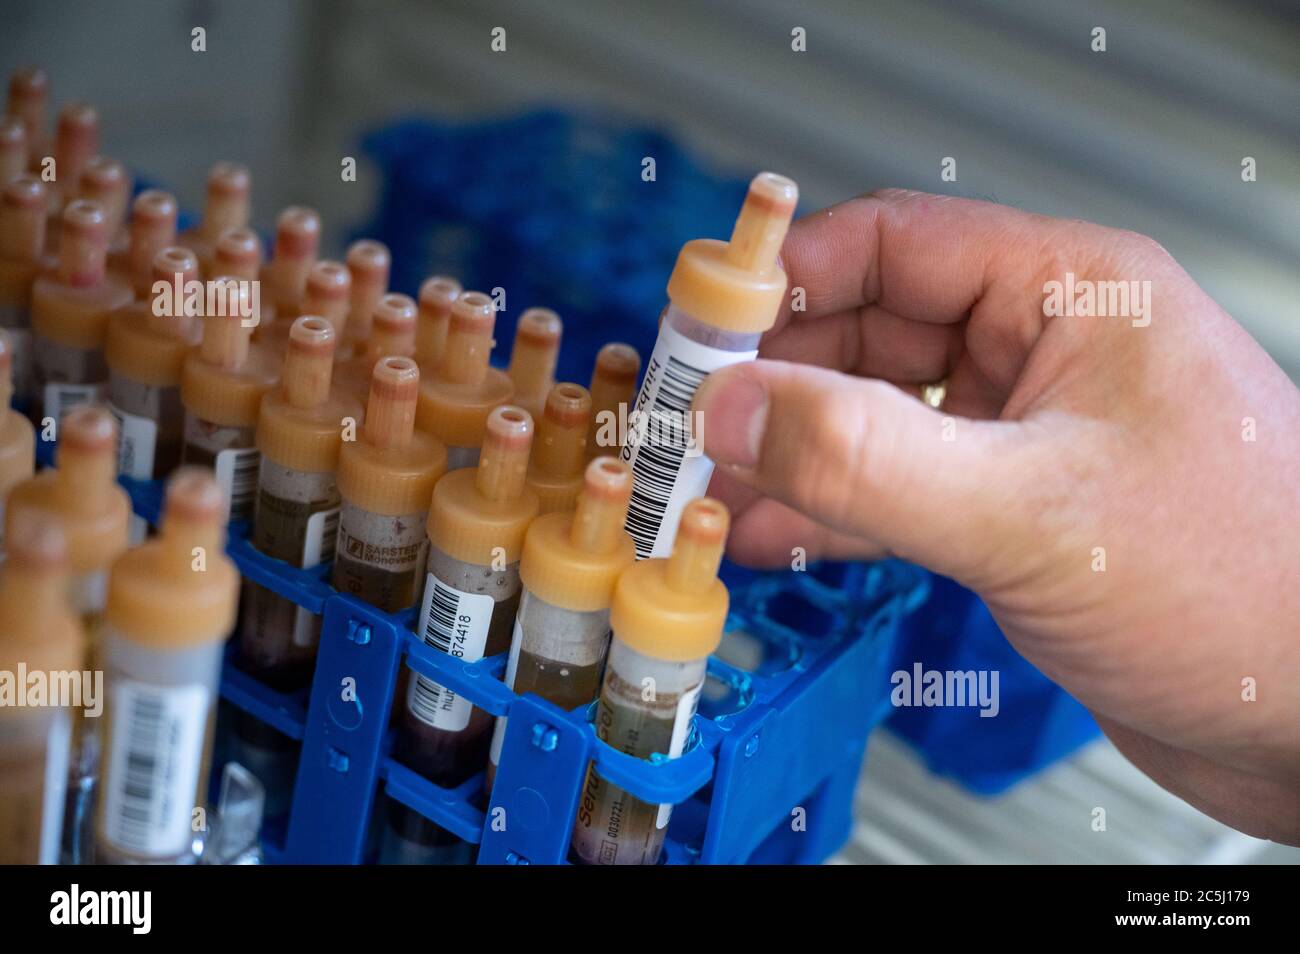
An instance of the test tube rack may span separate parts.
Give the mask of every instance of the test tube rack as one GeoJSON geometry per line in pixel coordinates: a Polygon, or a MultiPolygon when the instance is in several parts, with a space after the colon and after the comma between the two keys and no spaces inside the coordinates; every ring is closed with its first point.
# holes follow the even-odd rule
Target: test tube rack
{"type": "MultiPolygon", "coordinates": [[[[761,645],[761,659],[750,670],[712,656],[707,669],[712,688],[696,717],[686,752],[679,759],[634,760],[599,741],[590,722],[592,706],[566,712],[532,694],[517,695],[502,683],[506,653],[469,664],[429,648],[414,634],[415,610],[388,614],[330,587],[327,566],[303,570],[265,556],[250,546],[245,526],[235,524],[226,548],[244,576],[324,618],[312,687],[292,693],[274,691],[226,660],[220,686],[221,698],[301,745],[288,823],[268,826],[263,839],[264,858],[270,863],[355,864],[368,860],[370,821],[381,791],[477,848],[479,864],[564,864],[588,763],[594,762],[604,777],[646,801],[675,804],[663,857],[666,864],[817,863],[832,854],[850,834],[852,801],[869,733],[889,711],[889,664],[901,620],[923,603],[929,586],[923,571],[902,562],[812,565],[806,572],[756,573],[725,567],[733,599],[727,629],[761,645]],[[455,789],[440,788],[391,757],[390,714],[402,664],[456,691],[491,713],[510,717],[491,803],[482,806],[482,771],[455,789]]],[[[121,478],[137,514],[155,524],[162,504],[162,482],[121,478]]],[[[47,466],[53,459],[53,444],[39,442],[38,459],[47,466]]]]}

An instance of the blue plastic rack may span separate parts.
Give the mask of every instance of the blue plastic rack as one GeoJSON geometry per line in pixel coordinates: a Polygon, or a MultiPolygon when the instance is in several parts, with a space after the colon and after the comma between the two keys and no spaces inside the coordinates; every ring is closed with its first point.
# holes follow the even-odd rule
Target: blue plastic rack
{"type": "MultiPolygon", "coordinates": [[[[666,863],[816,863],[842,845],[851,827],[851,803],[869,732],[888,712],[888,673],[900,620],[923,602],[929,587],[924,572],[902,563],[814,565],[803,573],[755,574],[729,565],[723,568],[733,596],[727,634],[762,648],[761,657],[745,669],[717,655],[709,660],[706,691],[685,754],[677,759],[634,760],[598,740],[589,721],[591,706],[567,713],[532,694],[516,695],[502,683],[506,653],[469,664],[429,648],[414,634],[415,610],[388,614],[328,586],[328,567],[299,569],[255,551],[241,525],[233,525],[227,550],[243,576],[324,617],[312,688],[282,694],[227,662],[221,680],[221,698],[301,745],[288,823],[272,821],[264,833],[264,855],[272,863],[356,864],[367,860],[371,816],[381,791],[465,841],[478,846],[479,864],[564,864],[587,764],[594,761],[605,778],[647,801],[675,804],[664,855],[666,863]],[[483,772],[453,790],[437,786],[391,757],[390,714],[402,664],[457,691],[492,714],[510,716],[491,804],[481,808],[483,772]],[[344,679],[356,686],[345,702],[344,679]]],[[[122,478],[137,514],[156,524],[163,485],[122,478]]],[[[37,454],[44,465],[53,459],[53,445],[41,442],[37,454]]]]}

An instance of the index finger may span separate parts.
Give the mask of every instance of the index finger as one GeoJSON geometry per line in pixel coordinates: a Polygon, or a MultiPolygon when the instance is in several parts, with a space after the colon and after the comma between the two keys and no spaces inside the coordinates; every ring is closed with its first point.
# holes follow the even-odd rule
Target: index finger
{"type": "Polygon", "coordinates": [[[903,318],[935,324],[962,321],[976,304],[1000,286],[1021,299],[1060,242],[1069,240],[1066,229],[1111,231],[1083,223],[1049,218],[998,204],[904,190],[885,190],[846,201],[798,220],[791,227],[780,255],[791,287],[805,290],[805,310],[793,311],[793,296],[788,295],[772,332],[790,323],[831,316],[874,304],[903,318]]]}

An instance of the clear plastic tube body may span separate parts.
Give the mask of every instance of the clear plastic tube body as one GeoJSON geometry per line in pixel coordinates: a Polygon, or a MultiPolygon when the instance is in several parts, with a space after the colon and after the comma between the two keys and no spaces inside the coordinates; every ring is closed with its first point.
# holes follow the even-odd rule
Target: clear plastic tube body
{"type": "Polygon", "coordinates": [[[184,409],[181,402],[179,386],[154,386],[110,370],[108,385],[108,399],[112,409],[121,422],[122,435],[119,456],[119,472],[140,479],[161,479],[180,465],[184,431],[184,409]]]}
{"type": "Polygon", "coordinates": [[[474,846],[433,823],[417,812],[390,798],[386,800],[383,829],[380,842],[379,863],[398,865],[467,865],[473,862],[474,846]]]}
{"type": "MultiPolygon", "coordinates": [[[[333,558],[341,500],[334,472],[294,471],[264,456],[261,463],[252,543],[261,553],[302,568],[316,566],[333,558]]],[[[240,665],[272,686],[292,688],[310,679],[320,635],[321,618],[255,583],[245,582],[241,604],[241,630],[239,646],[240,665]]]]}
{"type": "MultiPolygon", "coordinates": [[[[519,606],[504,683],[518,694],[533,693],[563,709],[571,710],[589,703],[599,694],[601,677],[609,644],[609,609],[574,611],[553,605],[535,596],[524,587],[519,606]]],[[[487,788],[492,787],[508,720],[502,717],[496,720],[488,765],[487,788]]]]}
{"type": "MultiPolygon", "coordinates": [[[[594,724],[599,738],[614,748],[636,758],[649,759],[655,752],[674,759],[684,752],[706,673],[707,659],[673,663],[648,657],[621,643],[615,633],[611,646],[594,724]]],[[[593,766],[589,766],[579,803],[573,838],[573,853],[578,861],[588,864],[653,864],[658,861],[670,815],[671,806],[647,803],[603,779],[593,766]]]]}
{"type": "Polygon", "coordinates": [[[447,446],[448,462],[447,467],[448,471],[466,468],[474,468],[478,466],[481,450],[480,446],[447,446]]]}
{"type": "Polygon", "coordinates": [[[70,714],[66,709],[45,707],[0,712],[0,864],[54,864],[59,861],[60,833],[65,801],[65,786],[69,771],[70,714]]]}
{"type": "Polygon", "coordinates": [[[187,864],[195,860],[192,848],[195,832],[195,809],[203,805],[210,760],[223,645],[222,640],[179,650],[160,650],[137,644],[109,627],[103,641],[107,697],[101,790],[96,831],[96,862],[105,863],[187,864]]]}
{"type": "Polygon", "coordinates": [[[626,527],[635,540],[638,559],[668,556],[684,506],[690,501],[705,494],[714,463],[698,449],[702,435],[693,434],[689,420],[690,403],[707,374],[719,368],[756,358],[761,332],[728,332],[699,320],[670,304],[665,310],[655,348],[648,361],[642,385],[630,414],[621,457],[633,470],[633,490],[626,527]]]}
{"type": "MultiPolygon", "coordinates": [[[[91,719],[85,709],[72,712],[71,723],[72,732],[68,771],[60,864],[84,864],[92,857],[94,818],[102,753],[100,730],[102,717],[91,719]]],[[[100,671],[103,664],[102,633],[107,599],[108,569],[76,574],[70,578],[70,606],[80,618],[87,641],[85,655],[87,671],[100,671]]]]}
{"type": "MultiPolygon", "coordinates": [[[[428,645],[469,662],[508,651],[521,592],[518,561],[498,570],[489,565],[469,564],[451,557],[436,547],[430,548],[428,573],[418,630],[428,645]]],[[[411,672],[401,710],[399,747],[404,761],[443,787],[456,786],[484,767],[489,754],[493,717],[446,687],[411,672]]]]}

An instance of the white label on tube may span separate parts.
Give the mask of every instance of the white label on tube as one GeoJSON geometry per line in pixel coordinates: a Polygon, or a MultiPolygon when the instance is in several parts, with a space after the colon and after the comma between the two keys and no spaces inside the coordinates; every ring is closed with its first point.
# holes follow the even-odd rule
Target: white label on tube
{"type": "MultiPolygon", "coordinates": [[[[517,670],[519,656],[523,639],[523,632],[517,615],[516,616],[511,647],[504,682],[507,688],[513,689],[517,670]]],[[[503,716],[496,719],[490,752],[490,760],[493,765],[499,765],[507,721],[507,717],[503,716]]]]}
{"type": "Polygon", "coordinates": [[[69,769],[71,725],[70,713],[65,709],[59,709],[54,714],[47,749],[43,790],[44,797],[41,820],[41,832],[38,863],[44,865],[58,865],[61,845],[61,835],[65,806],[66,787],[69,769]]]}
{"type": "MultiPolygon", "coordinates": [[[[420,619],[420,631],[427,645],[468,662],[476,662],[483,657],[490,623],[495,604],[491,596],[465,592],[449,586],[428,573],[420,619]]],[[[473,706],[469,701],[447,688],[416,674],[410,681],[407,700],[408,708],[420,720],[439,730],[457,732],[468,726],[473,706]]]]}
{"type": "Polygon", "coordinates": [[[192,838],[191,822],[208,717],[209,701],[207,689],[200,685],[164,686],[123,681],[113,691],[112,737],[109,746],[105,792],[105,838],[121,850],[147,856],[169,856],[183,852],[192,838]]]}
{"type": "Polygon", "coordinates": [[[126,412],[112,405],[110,409],[119,422],[119,444],[118,461],[120,474],[142,480],[152,479],[158,426],[152,419],[126,412]]]}
{"type": "Polygon", "coordinates": [[[312,646],[317,638],[317,624],[318,617],[302,607],[297,607],[295,614],[295,620],[291,638],[292,644],[297,647],[304,648],[312,646]]]}
{"type": "Polygon", "coordinates": [[[301,566],[305,568],[313,567],[333,559],[338,527],[340,508],[318,511],[312,514],[307,521],[304,542],[304,550],[301,566]]]}
{"type": "MultiPolygon", "coordinates": [[[[703,681],[695,687],[686,691],[680,696],[676,710],[671,738],[667,755],[671,760],[680,757],[684,751],[693,720],[704,685],[703,681]]],[[[672,804],[662,804],[659,809],[656,826],[661,829],[667,827],[672,809],[672,804]]]]}
{"type": "Polygon", "coordinates": [[[21,308],[0,306],[0,327],[3,327],[9,339],[10,349],[12,355],[11,362],[12,385],[14,394],[22,399],[30,399],[32,386],[32,336],[29,328],[13,327],[13,322],[20,320],[21,308]]]}
{"type": "Polygon", "coordinates": [[[691,435],[690,404],[703,379],[716,369],[756,358],[757,351],[725,351],[692,341],[665,322],[647,366],[645,379],[629,419],[622,458],[632,466],[634,483],[626,525],[635,542],[638,559],[669,556],[682,511],[690,500],[704,495],[714,466],[691,435]]]}
{"type": "Polygon", "coordinates": [[[95,403],[100,397],[100,386],[91,384],[49,383],[44,386],[43,397],[43,415],[59,423],[68,411],[79,405],[95,403]]]}

